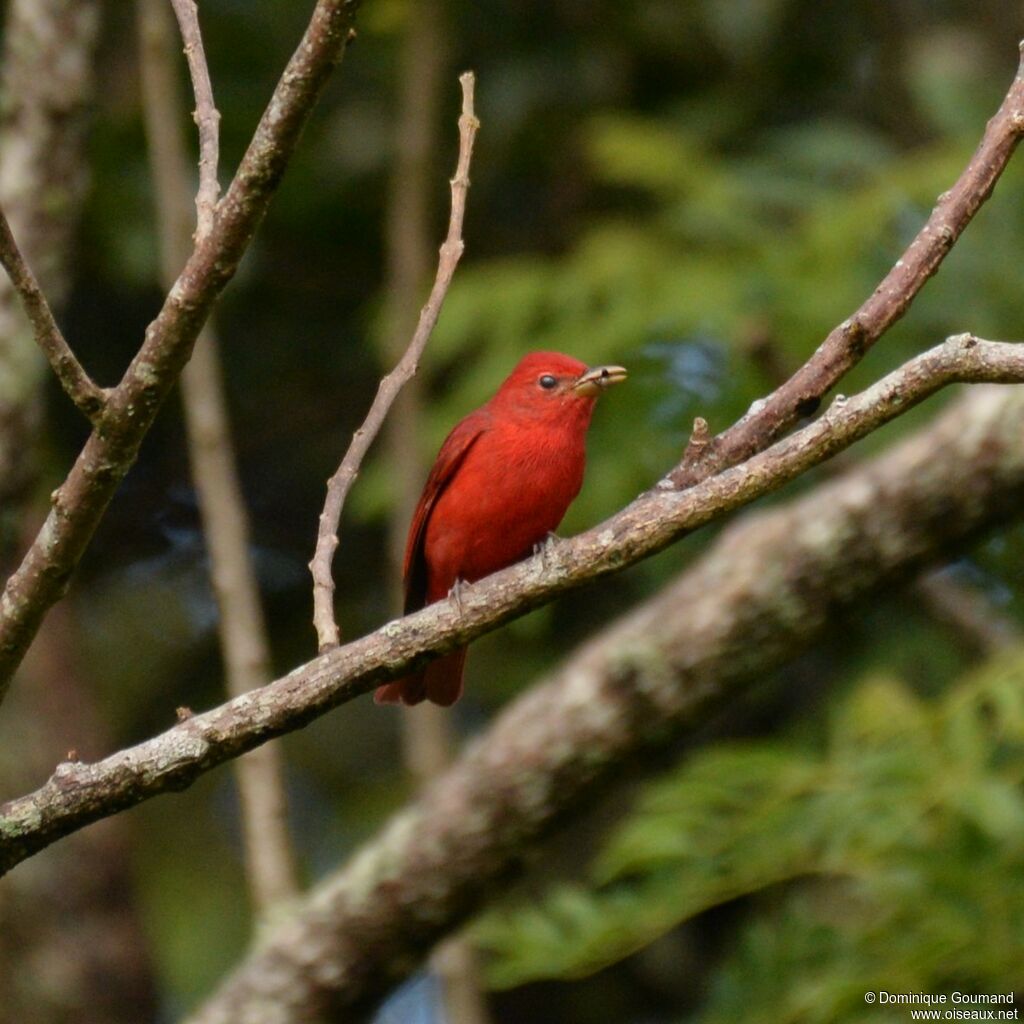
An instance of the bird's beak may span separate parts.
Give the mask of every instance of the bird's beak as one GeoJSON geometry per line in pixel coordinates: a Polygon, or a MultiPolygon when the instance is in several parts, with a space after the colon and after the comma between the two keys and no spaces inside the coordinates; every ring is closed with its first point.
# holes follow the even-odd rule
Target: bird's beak
{"type": "Polygon", "coordinates": [[[624,381],[627,377],[627,370],[620,366],[611,365],[588,368],[576,381],[572,387],[576,394],[587,397],[596,397],[605,389],[614,384],[624,381]]]}

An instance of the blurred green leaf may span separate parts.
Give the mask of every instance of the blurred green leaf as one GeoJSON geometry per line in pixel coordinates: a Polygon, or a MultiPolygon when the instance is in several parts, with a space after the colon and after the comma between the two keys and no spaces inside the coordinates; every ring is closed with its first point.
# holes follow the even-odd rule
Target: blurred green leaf
{"type": "Polygon", "coordinates": [[[715,747],[695,754],[667,777],[650,785],[630,816],[613,833],[591,868],[589,885],[557,886],[544,902],[493,910],[473,930],[490,955],[489,978],[499,987],[545,977],[572,977],[596,970],[639,949],[681,922],[713,906],[748,896],[752,913],[723,969],[713,981],[703,1020],[732,1020],[742,977],[745,1000],[756,1020],[857,1020],[866,990],[940,991],[946,983],[981,991],[1004,991],[1015,982],[1006,965],[1024,955],[1024,896],[1015,881],[1024,867],[1024,744],[1020,730],[1024,680],[1024,651],[968,675],[943,696],[923,701],[895,679],[871,675],[832,713],[826,747],[764,741],[715,747]]]}

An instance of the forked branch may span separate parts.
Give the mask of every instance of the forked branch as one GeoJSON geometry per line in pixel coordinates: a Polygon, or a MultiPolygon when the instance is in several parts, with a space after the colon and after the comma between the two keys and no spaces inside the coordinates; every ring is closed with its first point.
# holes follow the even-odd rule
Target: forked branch
{"type": "Polygon", "coordinates": [[[102,430],[94,429],[63,484],[54,493],[52,510],[17,570],[7,582],[0,604],[0,700],[49,608],[61,598],[116,489],[137,456],[140,445],[190,355],[197,335],[218,297],[233,276],[280,181],[314,105],[352,35],[358,0],[318,0],[308,27],[282,75],[229,188],[219,204],[210,233],[200,237],[120,383],[108,395],[102,430]]]}
{"type": "Polygon", "coordinates": [[[1024,134],[1024,41],[1016,76],[998,111],[988,123],[978,148],[954,185],[939,197],[930,217],[869,298],[849,318],[835,327],[802,367],[736,423],[704,445],[690,451],[670,476],[673,485],[683,489],[766,448],[799,420],[815,412],[823,399],[894,323],[902,317],[990,194],[1024,134]]]}
{"type": "MultiPolygon", "coordinates": [[[[200,510],[212,581],[219,612],[217,623],[228,694],[235,695],[271,681],[270,651],[256,576],[250,552],[248,519],[237,471],[216,337],[209,323],[200,334],[192,359],[181,376],[181,390],[192,473],[200,510]]],[[[178,80],[176,32],[165,0],[137,0],[144,121],[150,146],[150,164],[160,237],[163,280],[169,288],[192,247],[194,216],[191,205],[191,175],[181,130],[184,104],[178,80]]],[[[298,871],[288,829],[287,804],[281,748],[272,742],[235,761],[245,867],[254,907],[262,917],[299,892],[298,871]]]]}
{"type": "Polygon", "coordinates": [[[36,341],[48,360],[65,391],[82,413],[95,423],[103,412],[106,402],[105,392],[93,382],[74,354],[59,328],[33,273],[25,261],[16,243],[5,215],[0,210],[0,260],[10,278],[32,327],[36,341]]]}
{"type": "Polygon", "coordinates": [[[502,893],[537,857],[554,830],[622,782],[625,767],[653,768],[678,755],[681,740],[697,743],[722,710],[802,652],[860,602],[879,596],[917,570],[1024,508],[1024,389],[976,390],[930,425],[883,453],[796,498],[733,524],[664,589],[601,630],[541,681],[510,703],[431,789],[404,807],[345,864],[326,876],[288,920],[265,934],[186,1024],[294,1024],[328,1014],[333,1024],[354,1024],[421,961],[425,952],[502,893]]]}

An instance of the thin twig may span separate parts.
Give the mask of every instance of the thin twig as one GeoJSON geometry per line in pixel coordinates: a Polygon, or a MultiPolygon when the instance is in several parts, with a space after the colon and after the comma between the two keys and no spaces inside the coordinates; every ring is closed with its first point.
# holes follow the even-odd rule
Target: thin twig
{"type": "Polygon", "coordinates": [[[199,140],[199,186],[195,200],[197,220],[195,238],[197,243],[203,241],[212,231],[219,194],[218,172],[219,154],[219,125],[220,115],[215,106],[211,81],[198,19],[198,9],[195,0],[171,0],[183,41],[196,104],[193,116],[198,128],[199,140]]]}
{"type": "Polygon", "coordinates": [[[106,396],[103,390],[94,383],[77,359],[60,330],[33,273],[25,261],[16,243],[5,215],[0,210],[0,261],[6,270],[32,326],[37,343],[46,356],[65,391],[82,413],[95,423],[100,419],[106,404],[106,396]]]}
{"type": "MultiPolygon", "coordinates": [[[[272,680],[269,644],[249,542],[249,525],[236,468],[216,337],[209,323],[202,331],[191,360],[182,375],[181,390],[194,482],[201,512],[213,586],[219,612],[218,629],[229,696],[236,696],[272,680]]],[[[177,77],[174,28],[164,0],[140,0],[137,7],[141,52],[143,113],[151,152],[150,160],[160,231],[163,282],[170,288],[191,247],[192,220],[188,163],[180,129],[184,107],[177,77]]],[[[288,828],[281,745],[270,742],[236,761],[246,873],[255,909],[264,917],[299,891],[296,863],[288,828]]]]}
{"type": "Polygon", "coordinates": [[[734,465],[770,444],[801,419],[815,412],[826,394],[906,311],[990,194],[1024,133],[1024,47],[1021,43],[1021,60],[1013,83],[994,117],[989,121],[978,148],[953,187],[941,195],[928,220],[877,288],[853,315],[833,329],[807,362],[788,380],[755,404],[746,415],[698,451],[692,451],[668,477],[675,487],[683,489],[728,466],[734,465]]]}
{"type": "Polygon", "coordinates": [[[338,530],[343,506],[367,451],[379,432],[397,395],[407,380],[416,372],[419,360],[437,321],[452,278],[464,248],[462,232],[469,181],[468,175],[475,137],[479,124],[474,112],[474,74],[466,71],[459,77],[463,95],[462,112],[458,120],[460,144],[456,173],[451,182],[451,212],[447,237],[441,247],[436,277],[428,299],[421,311],[418,324],[407,350],[393,370],[382,379],[371,407],[363,423],[356,431],[338,469],[328,482],[325,504],[319,520],[316,550],[309,566],[313,579],[314,621],[320,652],[338,645],[340,635],[333,608],[334,588],[332,563],[338,544],[338,530]]]}
{"type": "Polygon", "coordinates": [[[669,488],[647,491],[607,522],[464,589],[459,610],[450,601],[437,603],[323,655],[269,685],[233,699],[208,712],[192,716],[161,735],[94,764],[64,763],[40,790],[0,806],[0,874],[63,835],[167,790],[184,788],[213,767],[293,729],[426,661],[426,652],[444,653],[570,590],[622,570],[697,529],[773,491],[897,417],[943,387],[958,382],[1024,383],[1024,344],[986,341],[960,334],[918,356],[856,396],[837,396],[824,416],[743,463],[682,492],[669,488]]]}

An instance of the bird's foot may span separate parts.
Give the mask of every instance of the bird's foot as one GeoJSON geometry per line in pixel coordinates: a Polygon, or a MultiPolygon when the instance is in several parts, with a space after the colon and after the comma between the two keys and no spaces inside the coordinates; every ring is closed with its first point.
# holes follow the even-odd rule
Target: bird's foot
{"type": "Polygon", "coordinates": [[[554,531],[549,531],[543,540],[536,543],[533,547],[533,554],[540,556],[543,569],[547,572],[548,566],[548,555],[560,539],[554,531]]]}
{"type": "Polygon", "coordinates": [[[464,611],[462,601],[462,589],[468,585],[464,580],[457,578],[454,583],[449,592],[448,597],[454,604],[460,617],[464,617],[464,611]]]}

